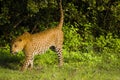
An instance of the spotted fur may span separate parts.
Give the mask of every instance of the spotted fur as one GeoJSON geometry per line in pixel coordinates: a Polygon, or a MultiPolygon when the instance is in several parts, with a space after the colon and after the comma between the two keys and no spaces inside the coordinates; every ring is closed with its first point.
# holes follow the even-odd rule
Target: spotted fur
{"type": "Polygon", "coordinates": [[[32,68],[33,67],[34,55],[40,54],[43,53],[51,47],[54,46],[54,47],[56,51],[58,56],[59,64],[61,67],[63,64],[62,50],[63,40],[63,33],[62,29],[64,17],[63,16],[63,12],[61,3],[62,1],[60,0],[59,6],[60,4],[60,10],[61,16],[59,24],[55,27],[50,29],[45,30],[45,31],[33,34],[31,34],[27,32],[23,33],[22,35],[17,37],[13,43],[12,46],[11,50],[13,54],[14,53],[15,53],[19,51],[23,50],[25,54],[25,61],[22,68],[23,71],[27,69],[28,67],[32,68]]]}

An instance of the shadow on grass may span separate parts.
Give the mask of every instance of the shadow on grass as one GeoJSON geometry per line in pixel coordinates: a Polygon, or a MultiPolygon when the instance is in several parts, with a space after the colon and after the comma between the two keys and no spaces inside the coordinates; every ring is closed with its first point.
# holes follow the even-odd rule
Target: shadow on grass
{"type": "Polygon", "coordinates": [[[0,50],[0,67],[7,68],[14,70],[18,70],[21,65],[22,62],[21,61],[23,60],[23,56],[21,55],[16,54],[16,55],[11,54],[9,51],[5,50],[0,50]]]}

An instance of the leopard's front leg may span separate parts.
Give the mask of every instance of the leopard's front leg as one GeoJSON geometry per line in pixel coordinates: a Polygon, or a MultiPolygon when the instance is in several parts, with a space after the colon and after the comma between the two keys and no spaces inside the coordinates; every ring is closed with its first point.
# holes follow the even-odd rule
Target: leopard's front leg
{"type": "Polygon", "coordinates": [[[21,71],[25,71],[28,67],[29,65],[31,69],[33,66],[33,57],[29,56],[26,56],[25,61],[21,69],[21,71]]]}

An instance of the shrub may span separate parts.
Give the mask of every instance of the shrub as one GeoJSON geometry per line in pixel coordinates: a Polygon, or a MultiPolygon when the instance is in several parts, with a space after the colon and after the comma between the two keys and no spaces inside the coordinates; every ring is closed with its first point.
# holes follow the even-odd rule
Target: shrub
{"type": "Polygon", "coordinates": [[[65,24],[64,28],[63,26],[64,34],[64,39],[65,37],[64,44],[64,49],[66,49],[68,51],[78,51],[79,49],[80,43],[82,39],[78,33],[77,34],[78,28],[75,28],[72,24],[71,26],[68,22],[68,24],[65,24]]]}

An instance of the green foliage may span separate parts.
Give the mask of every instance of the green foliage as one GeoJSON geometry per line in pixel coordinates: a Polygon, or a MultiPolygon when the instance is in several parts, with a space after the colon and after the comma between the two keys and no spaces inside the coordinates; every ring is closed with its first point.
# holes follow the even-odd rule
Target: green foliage
{"type": "Polygon", "coordinates": [[[9,11],[8,7],[4,6],[6,7],[2,7],[1,10],[2,14],[0,14],[0,25],[3,25],[7,23],[10,23],[8,13],[9,15],[9,11]]]}
{"type": "Polygon", "coordinates": [[[68,24],[66,24],[63,28],[65,36],[64,35],[65,39],[64,44],[64,49],[68,50],[69,51],[78,51],[79,49],[81,39],[82,39],[78,33],[77,34],[78,28],[75,28],[72,24],[71,26],[68,22],[68,24]]]}
{"type": "Polygon", "coordinates": [[[31,13],[35,13],[39,12],[39,9],[37,4],[32,0],[28,0],[27,7],[28,11],[33,12],[31,13]]]}
{"type": "Polygon", "coordinates": [[[96,47],[98,47],[99,48],[99,51],[105,51],[105,52],[110,52],[111,53],[111,52],[117,53],[117,54],[120,52],[120,39],[117,38],[114,38],[110,32],[107,36],[104,37],[104,36],[101,36],[100,37],[96,39],[95,45],[96,45],[96,47]],[[112,51],[110,52],[110,51],[112,51]]]}
{"type": "Polygon", "coordinates": [[[58,57],[57,54],[50,50],[49,50],[45,53],[40,55],[36,55],[35,57],[34,64],[37,66],[42,66],[40,65],[44,66],[48,66],[45,64],[51,65],[56,64],[57,66],[58,62],[58,59],[57,61],[58,57]]]}
{"type": "Polygon", "coordinates": [[[0,66],[2,67],[6,67],[7,68],[16,70],[17,69],[18,70],[21,65],[21,64],[23,61],[23,53],[19,52],[18,55],[12,55],[10,52],[10,48],[11,47],[7,46],[4,48],[0,48],[0,66]]]}

